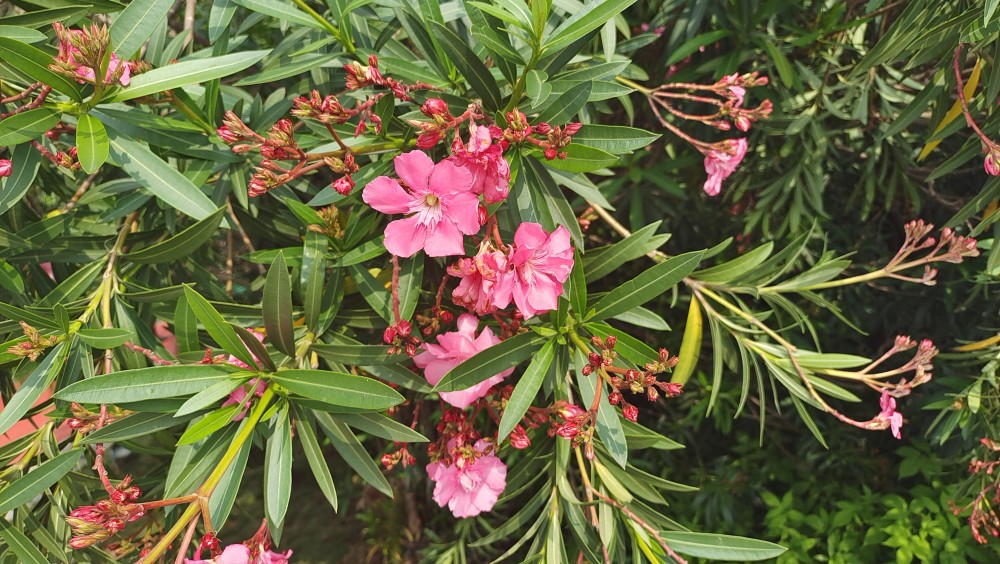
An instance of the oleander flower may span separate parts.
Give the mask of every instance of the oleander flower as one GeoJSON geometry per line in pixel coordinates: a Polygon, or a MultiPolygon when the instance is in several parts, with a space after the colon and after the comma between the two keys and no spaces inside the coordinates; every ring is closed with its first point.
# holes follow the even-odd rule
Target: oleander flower
{"type": "MultiPolygon", "coordinates": [[[[479,318],[470,314],[461,314],[456,322],[458,331],[442,333],[437,336],[437,344],[423,344],[423,352],[414,357],[415,364],[424,371],[425,377],[431,385],[436,385],[448,371],[475,354],[500,342],[488,326],[476,337],[479,318]]],[[[464,390],[440,393],[441,399],[459,409],[464,409],[483,396],[494,386],[513,372],[512,368],[494,375],[479,383],[464,390]]]]}
{"type": "Polygon", "coordinates": [[[506,485],[506,465],[492,453],[483,454],[489,446],[488,442],[481,439],[472,447],[478,454],[472,461],[460,457],[451,466],[440,462],[433,462],[427,465],[426,470],[431,480],[435,482],[433,498],[441,507],[447,505],[455,517],[462,518],[472,517],[492,509],[506,485]]]}
{"type": "Polygon", "coordinates": [[[240,421],[245,417],[249,409],[250,401],[245,400],[250,392],[246,389],[249,385],[252,393],[258,397],[262,396],[267,387],[267,381],[257,378],[253,378],[245,384],[238,387],[230,393],[229,397],[220,407],[224,408],[233,405],[243,405],[242,410],[233,419],[233,421],[240,421]]]}
{"type": "Polygon", "coordinates": [[[704,166],[708,177],[704,185],[705,192],[710,196],[717,196],[721,191],[722,181],[729,177],[735,170],[743,159],[747,151],[747,142],[745,138],[728,141],[731,152],[719,149],[713,149],[705,155],[704,166]]]}
{"type": "Polygon", "coordinates": [[[243,544],[233,544],[226,547],[219,556],[211,559],[185,559],[185,564],[251,564],[251,557],[250,549],[243,544]]]}
{"type": "Polygon", "coordinates": [[[509,192],[510,172],[509,165],[502,153],[502,149],[499,144],[494,144],[489,127],[469,123],[470,139],[468,145],[464,145],[457,137],[453,145],[453,156],[449,159],[470,172],[473,178],[472,189],[473,194],[483,194],[485,203],[492,204],[505,200],[509,192]]]}
{"type": "Polygon", "coordinates": [[[481,316],[494,312],[497,308],[494,304],[494,289],[504,276],[509,276],[507,258],[504,254],[491,246],[482,247],[475,256],[462,258],[447,268],[448,274],[462,279],[453,292],[452,297],[455,304],[466,308],[481,316]]]}
{"type": "Polygon", "coordinates": [[[472,174],[448,160],[435,164],[427,154],[421,151],[411,151],[397,156],[394,161],[399,181],[382,175],[370,182],[363,190],[362,199],[378,211],[388,214],[411,214],[406,218],[393,221],[386,227],[384,244],[391,254],[408,258],[421,250],[434,257],[464,254],[463,235],[475,235],[479,230],[478,196],[471,192],[472,174]]]}
{"type": "Polygon", "coordinates": [[[511,268],[509,275],[503,277],[494,289],[494,304],[499,308],[507,307],[512,300],[526,319],[557,308],[559,296],[563,294],[563,286],[573,267],[574,259],[568,230],[561,225],[549,235],[538,223],[522,223],[515,233],[509,264],[511,268]]]}
{"type": "Polygon", "coordinates": [[[280,553],[269,550],[263,551],[259,557],[261,564],[287,564],[293,553],[294,552],[290,549],[283,553],[280,553]]]}
{"type": "Polygon", "coordinates": [[[903,415],[895,410],[896,404],[896,399],[890,396],[888,390],[883,390],[880,399],[881,412],[879,413],[878,418],[884,421],[888,421],[893,436],[898,439],[902,439],[900,430],[903,424],[903,415]]]}
{"type": "MultiPolygon", "coordinates": [[[[128,61],[120,58],[112,52],[104,80],[105,85],[110,83],[115,73],[119,71],[119,67],[121,67],[120,75],[117,80],[122,86],[126,86],[130,85],[131,68],[128,61]]],[[[76,74],[85,80],[95,82],[95,69],[81,65],[76,68],[76,74]]]]}

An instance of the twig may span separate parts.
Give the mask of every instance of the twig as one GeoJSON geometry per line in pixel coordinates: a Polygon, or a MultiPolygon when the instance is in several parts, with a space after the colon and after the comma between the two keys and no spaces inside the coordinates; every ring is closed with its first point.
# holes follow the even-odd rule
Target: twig
{"type": "Polygon", "coordinates": [[[681,557],[669,547],[659,532],[648,524],[625,506],[612,498],[608,497],[592,487],[589,487],[590,491],[597,497],[603,501],[615,507],[631,519],[635,523],[639,525],[651,535],[670,557],[680,564],[687,564],[687,561],[681,557]]]}

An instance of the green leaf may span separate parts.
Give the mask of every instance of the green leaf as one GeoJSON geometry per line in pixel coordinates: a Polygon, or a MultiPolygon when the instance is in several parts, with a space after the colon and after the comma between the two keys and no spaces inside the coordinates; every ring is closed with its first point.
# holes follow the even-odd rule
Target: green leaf
{"type": "Polygon", "coordinates": [[[127,253],[122,257],[132,261],[144,264],[171,262],[190,255],[210,239],[218,229],[226,208],[220,208],[207,217],[197,222],[173,237],[164,241],[127,253]]]}
{"type": "Polygon", "coordinates": [[[0,493],[0,515],[5,515],[10,511],[23,505],[37,496],[54,484],[72,469],[79,461],[82,451],[78,449],[72,449],[39,465],[25,475],[6,486],[0,493]]]}
{"type": "Polygon", "coordinates": [[[375,366],[400,363],[409,358],[406,354],[389,354],[387,345],[338,344],[314,344],[310,349],[319,355],[331,361],[346,365],[365,366],[375,366]]]}
{"type": "Polygon", "coordinates": [[[348,271],[353,279],[359,292],[365,300],[380,317],[390,324],[393,323],[391,307],[388,297],[388,293],[384,286],[375,277],[371,275],[367,269],[359,265],[353,265],[348,267],[348,271]]]}
{"type": "MultiPolygon", "coordinates": [[[[275,63],[263,71],[239,80],[234,86],[245,86],[269,83],[301,74],[317,68],[322,68],[332,61],[339,59],[340,55],[336,53],[330,54],[314,54],[295,58],[286,62],[275,63]]],[[[340,62],[341,67],[344,62],[340,62]]]]}
{"type": "Polygon", "coordinates": [[[305,26],[325,31],[324,27],[306,13],[291,6],[289,2],[283,2],[276,0],[232,0],[237,4],[256,12],[273,17],[283,22],[287,22],[305,26]]]}
{"type": "Polygon", "coordinates": [[[317,420],[334,447],[346,463],[356,471],[360,477],[375,488],[391,498],[393,494],[392,488],[382,473],[380,467],[375,463],[354,434],[345,423],[336,420],[326,412],[313,411],[317,420]]]}
{"type": "Polygon", "coordinates": [[[53,128],[59,122],[62,113],[51,108],[42,107],[15,114],[0,121],[0,146],[14,146],[40,137],[47,131],[53,128]]]}
{"type": "Polygon", "coordinates": [[[521,377],[509,399],[499,425],[498,437],[500,441],[504,440],[521,421],[523,416],[534,401],[555,356],[555,340],[549,340],[532,360],[521,377]]]}
{"type": "Polygon", "coordinates": [[[584,107],[590,96],[592,85],[591,81],[584,81],[570,88],[551,102],[547,104],[545,108],[533,121],[537,123],[542,121],[557,125],[566,123],[584,107]]]}
{"type": "Polygon", "coordinates": [[[490,71],[469,46],[467,42],[446,26],[433,20],[427,21],[437,35],[440,45],[462,75],[469,83],[478,96],[482,98],[484,106],[487,110],[494,111],[501,107],[501,99],[499,86],[490,71]]]}
{"type": "Polygon", "coordinates": [[[692,277],[704,282],[717,282],[721,283],[737,281],[744,274],[754,270],[767,260],[773,250],[773,242],[768,242],[736,258],[718,265],[692,273],[692,277]]]}
{"type": "Polygon", "coordinates": [[[277,371],[270,377],[273,381],[299,395],[333,405],[373,411],[380,411],[401,403],[404,399],[401,395],[390,387],[371,378],[335,372],[315,370],[296,370],[277,371]]]}
{"type": "Polygon", "coordinates": [[[91,378],[76,382],[56,392],[54,397],[65,401],[94,404],[114,404],[187,395],[196,393],[229,377],[229,372],[225,367],[218,365],[194,364],[196,365],[174,365],[150,367],[123,371],[91,378]]]}
{"type": "Polygon", "coordinates": [[[241,326],[233,323],[229,323],[229,327],[235,331],[243,343],[254,357],[258,360],[258,364],[265,370],[273,372],[277,370],[276,366],[268,353],[267,349],[259,339],[260,333],[252,332],[241,326]]]}
{"type": "Polygon", "coordinates": [[[102,328],[100,329],[82,329],[77,332],[77,335],[81,340],[94,348],[101,349],[108,349],[120,346],[132,339],[133,335],[132,331],[120,328],[102,328]]]}
{"type": "Polygon", "coordinates": [[[109,131],[110,137],[110,154],[112,159],[128,174],[137,181],[147,190],[172,207],[196,219],[203,219],[210,216],[217,210],[217,206],[197,187],[180,172],[157,156],[147,147],[118,133],[113,129],[109,131]]]}
{"type": "Polygon", "coordinates": [[[178,440],[176,444],[180,446],[194,443],[208,436],[225,427],[231,423],[236,415],[241,409],[241,405],[229,405],[207,414],[193,425],[189,426],[178,440]]]}
{"type": "Polygon", "coordinates": [[[661,535],[670,547],[678,553],[694,557],[718,560],[741,561],[754,561],[775,558],[784,553],[787,549],[779,545],[760,540],[720,534],[677,531],[662,531],[661,535]]]}
{"type": "Polygon", "coordinates": [[[145,72],[132,78],[130,85],[115,95],[111,101],[121,102],[185,86],[206,82],[235,74],[257,63],[271,51],[268,50],[253,50],[215,57],[187,60],[145,72]]]}
{"type": "Polygon", "coordinates": [[[336,513],[338,509],[338,501],[336,489],[328,464],[317,439],[314,421],[306,415],[297,419],[295,428],[307,460],[318,485],[329,503],[336,513]]]}
{"type": "Polygon", "coordinates": [[[396,442],[429,442],[426,437],[414,430],[381,413],[359,413],[355,414],[338,414],[336,418],[355,428],[376,436],[396,442]]]}
{"type": "Polygon", "coordinates": [[[572,145],[577,143],[605,151],[617,155],[634,151],[646,147],[658,139],[660,135],[636,128],[621,126],[586,124],[572,137],[572,145]]]}
{"type": "Polygon", "coordinates": [[[109,155],[109,139],[104,125],[96,118],[88,114],[84,114],[79,117],[77,126],[76,137],[79,161],[83,170],[88,173],[94,173],[105,163],[109,155]]]}
{"type": "Polygon", "coordinates": [[[602,2],[592,3],[562,22],[552,33],[542,48],[543,52],[555,51],[572,43],[610,21],[637,0],[606,0],[602,2]]]}
{"type": "Polygon", "coordinates": [[[515,366],[530,357],[543,346],[547,339],[529,331],[515,336],[481,351],[458,365],[446,374],[433,389],[438,392],[444,392],[464,390],[477,384],[496,374],[515,366]]]}
{"type": "Polygon", "coordinates": [[[21,144],[13,148],[9,158],[15,167],[10,177],[8,177],[0,193],[0,215],[22,200],[24,196],[32,185],[39,169],[42,157],[30,144],[21,144]]]}
{"type": "Polygon", "coordinates": [[[221,403],[223,399],[230,395],[237,387],[245,385],[247,381],[241,381],[234,379],[227,379],[210,386],[199,392],[187,400],[177,410],[174,416],[179,417],[195,413],[208,407],[221,403]]]}
{"type": "Polygon", "coordinates": [[[126,58],[132,58],[166,17],[174,3],[173,0],[133,0],[117,17],[110,29],[112,50],[117,54],[126,58]]]}
{"type": "Polygon", "coordinates": [[[543,160],[544,164],[552,168],[573,173],[582,173],[595,171],[612,165],[620,161],[618,156],[596,148],[576,143],[576,139],[564,149],[565,158],[558,158],[551,160],[543,160]]]}
{"type": "Polygon", "coordinates": [[[189,287],[185,286],[185,294],[188,305],[195,314],[211,337],[226,351],[249,366],[258,366],[242,341],[217,310],[203,297],[189,287]]]}
{"type": "Polygon", "coordinates": [[[600,320],[623,313],[656,297],[668,290],[694,270],[700,261],[704,251],[695,251],[676,256],[650,268],[601,298],[594,307],[593,313],[588,316],[589,319],[600,320]]]}
{"type": "Polygon", "coordinates": [[[322,306],[324,293],[327,287],[325,283],[327,262],[325,254],[328,247],[328,239],[325,235],[307,230],[303,248],[303,257],[300,272],[300,284],[302,289],[304,312],[307,327],[315,334],[318,330],[321,314],[324,310],[322,306]]]}
{"type": "Polygon", "coordinates": [[[120,419],[98,430],[88,434],[81,442],[87,444],[119,442],[155,433],[187,422],[193,418],[193,414],[178,416],[172,413],[139,412],[120,419]]]}
{"type": "Polygon", "coordinates": [[[270,340],[278,350],[292,357],[295,357],[295,341],[292,316],[291,285],[284,258],[283,253],[279,252],[276,259],[269,268],[264,286],[262,307],[263,319],[266,332],[270,340]]]}
{"type": "Polygon", "coordinates": [[[715,31],[703,33],[686,40],[682,44],[672,51],[665,65],[669,66],[680,61],[699,50],[701,47],[712,44],[733,34],[731,30],[718,30],[715,31]]]}
{"type": "Polygon", "coordinates": [[[69,352],[69,348],[64,341],[58,345],[49,353],[45,357],[24,381],[0,412],[0,435],[4,434],[30,410],[53,381],[65,363],[69,352]]]}
{"type": "Polygon", "coordinates": [[[11,523],[4,519],[0,519],[0,536],[5,540],[10,552],[17,557],[18,563],[31,564],[49,564],[49,560],[42,554],[37,545],[11,523]]]}
{"type": "Polygon", "coordinates": [[[37,302],[38,306],[52,307],[59,303],[64,303],[72,301],[80,297],[83,293],[93,282],[98,276],[103,265],[103,261],[97,260],[79,269],[63,281],[43,298],[37,302]]]}
{"type": "Polygon", "coordinates": [[[0,36],[0,59],[34,81],[38,81],[50,86],[56,91],[66,95],[79,103],[83,98],[78,87],[67,78],[48,69],[48,65],[53,64],[54,60],[52,56],[34,47],[13,39],[0,36]]]}
{"type": "Polygon", "coordinates": [[[237,7],[233,0],[213,0],[209,16],[208,35],[210,43],[215,44],[222,35],[229,31],[229,26],[237,7]]]}
{"type": "Polygon", "coordinates": [[[287,405],[278,411],[278,415],[272,420],[271,435],[267,441],[264,475],[265,513],[269,522],[271,532],[276,544],[280,541],[280,533],[286,515],[291,494],[292,480],[292,441],[290,420],[287,405]]]}
{"type": "Polygon", "coordinates": [[[0,25],[0,37],[11,39],[25,43],[37,43],[45,40],[46,36],[42,33],[36,30],[25,27],[6,25],[0,25]]]}
{"type": "MultiPolygon", "coordinates": [[[[253,442],[254,441],[245,441],[241,447],[236,457],[223,475],[208,502],[209,512],[213,525],[217,529],[221,529],[224,525],[228,518],[240,488],[253,442]]],[[[241,423],[241,428],[248,422],[245,418],[241,423]]]]}

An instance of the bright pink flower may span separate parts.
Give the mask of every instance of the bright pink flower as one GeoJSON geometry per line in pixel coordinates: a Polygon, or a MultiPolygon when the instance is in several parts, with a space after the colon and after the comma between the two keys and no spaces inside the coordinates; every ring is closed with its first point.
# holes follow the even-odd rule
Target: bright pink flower
{"type": "Polygon", "coordinates": [[[721,150],[712,150],[705,156],[704,165],[708,177],[704,185],[705,192],[711,197],[720,194],[722,181],[730,176],[743,159],[747,151],[747,142],[745,138],[740,138],[730,142],[733,152],[729,153],[721,150]]]}
{"type": "Polygon", "coordinates": [[[287,564],[293,553],[294,552],[290,549],[284,553],[280,553],[269,550],[262,552],[260,556],[260,560],[261,564],[287,564]]]}
{"type": "Polygon", "coordinates": [[[0,159],[0,177],[6,177],[11,175],[13,170],[12,162],[7,159],[0,159]]]}
{"type": "MultiPolygon", "coordinates": [[[[433,462],[427,465],[426,470],[435,484],[433,499],[442,507],[447,505],[455,517],[463,518],[472,517],[492,509],[506,485],[506,465],[494,453],[480,455],[471,462],[447,466],[440,462],[433,462]]],[[[485,451],[490,443],[480,439],[473,448],[480,453],[485,451]]]]}
{"type": "MultiPolygon", "coordinates": [[[[121,65],[122,69],[118,82],[123,86],[128,86],[130,82],[131,69],[128,61],[122,60],[112,52],[104,80],[105,84],[111,80],[113,75],[121,65]]],[[[76,74],[82,78],[91,81],[95,81],[95,72],[92,68],[81,65],[76,68],[76,74]]]]}
{"type": "MultiPolygon", "coordinates": [[[[424,370],[424,374],[430,385],[436,385],[448,371],[475,354],[500,342],[488,326],[477,337],[475,333],[478,325],[478,318],[470,314],[462,314],[457,321],[458,331],[439,334],[437,338],[437,344],[426,343],[423,347],[424,351],[414,357],[415,365],[424,370]]],[[[500,382],[513,372],[512,368],[492,376],[470,388],[459,391],[439,393],[443,400],[460,409],[464,409],[487,393],[491,387],[500,382]]]]}
{"type": "Polygon", "coordinates": [[[246,400],[248,394],[247,385],[252,385],[252,393],[258,397],[262,396],[267,387],[267,381],[258,378],[254,378],[244,385],[238,387],[230,393],[229,398],[219,407],[223,408],[232,405],[243,405],[242,409],[232,421],[241,421],[246,415],[251,402],[246,400]]]}
{"type": "Polygon", "coordinates": [[[901,439],[901,434],[900,430],[903,424],[903,415],[895,410],[896,404],[895,398],[892,397],[887,390],[883,390],[880,399],[881,412],[879,413],[878,418],[883,420],[887,420],[891,428],[892,435],[897,439],[901,439]]]}
{"type": "MultiPolygon", "coordinates": [[[[992,154],[988,154],[985,158],[984,163],[984,168],[987,173],[992,176],[996,176],[1000,175],[1000,168],[997,163],[996,160],[992,154]]],[[[2,172],[2,165],[3,161],[0,161],[0,176],[5,176],[2,172]]]]}
{"type": "Polygon", "coordinates": [[[483,126],[478,126],[474,123],[469,123],[470,138],[468,146],[464,145],[460,139],[456,138],[453,147],[453,155],[450,159],[470,172],[473,178],[472,191],[476,194],[482,194],[486,203],[491,204],[503,201],[507,196],[509,191],[510,171],[509,166],[502,153],[502,149],[499,145],[493,144],[489,127],[483,126]]]}
{"type": "Polygon", "coordinates": [[[569,231],[561,225],[550,235],[537,223],[522,223],[515,233],[509,264],[512,269],[509,275],[503,277],[494,289],[494,304],[499,308],[507,307],[512,300],[525,318],[558,308],[558,298],[563,292],[563,285],[572,270],[574,261],[569,231]]]}
{"type": "Polygon", "coordinates": [[[507,257],[501,252],[496,250],[492,247],[481,248],[479,253],[473,257],[460,258],[455,264],[447,268],[448,274],[460,278],[460,283],[453,292],[452,297],[456,305],[463,306],[481,316],[494,312],[497,308],[494,304],[494,289],[504,276],[508,276],[507,257]]]}
{"type": "Polygon", "coordinates": [[[411,151],[397,156],[394,161],[400,181],[384,176],[378,177],[365,186],[362,196],[364,201],[380,212],[388,214],[413,214],[408,217],[393,221],[386,227],[384,244],[391,254],[403,257],[411,256],[422,249],[432,257],[464,254],[463,235],[473,235],[479,231],[478,197],[470,191],[472,178],[469,172],[447,160],[435,164],[427,154],[421,151],[411,151]]]}
{"type": "Polygon", "coordinates": [[[218,557],[206,560],[185,559],[185,564],[250,564],[250,550],[244,544],[233,544],[226,547],[218,557]]]}

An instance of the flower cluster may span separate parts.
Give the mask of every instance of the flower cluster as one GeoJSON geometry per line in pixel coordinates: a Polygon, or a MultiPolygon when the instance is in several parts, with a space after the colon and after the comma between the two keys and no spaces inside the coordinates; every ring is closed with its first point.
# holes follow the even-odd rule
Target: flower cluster
{"type": "Polygon", "coordinates": [[[62,340],[63,336],[44,336],[36,329],[22,320],[19,322],[25,335],[25,340],[16,343],[8,348],[6,352],[15,356],[28,359],[33,362],[37,360],[46,349],[53,346],[62,340]]]}
{"type": "Polygon", "coordinates": [[[493,453],[494,445],[486,440],[481,439],[470,445],[458,446],[454,440],[448,444],[453,453],[450,463],[442,460],[433,461],[427,465],[426,470],[431,480],[435,482],[433,498],[441,507],[448,506],[454,516],[461,518],[471,517],[492,509],[506,485],[506,465],[493,453]]]}
{"type": "Polygon", "coordinates": [[[106,540],[124,529],[127,523],[134,521],[144,515],[145,510],[142,504],[132,503],[141,496],[141,490],[136,486],[131,485],[131,477],[127,476],[110,492],[109,499],[99,501],[94,505],[80,507],[72,511],[66,519],[73,532],[69,545],[75,549],[81,549],[106,540]]]}
{"type": "Polygon", "coordinates": [[[123,86],[129,86],[134,64],[113,53],[109,53],[110,33],[107,27],[93,24],[88,28],[70,30],[57,22],[52,25],[59,42],[59,50],[54,63],[48,67],[54,71],[72,78],[82,83],[97,84],[96,70],[104,68],[104,76],[100,83],[102,85],[112,85],[117,83],[123,86]],[[108,61],[105,68],[104,63],[106,57],[108,61]]]}
{"type": "Polygon", "coordinates": [[[271,540],[265,521],[253,537],[242,543],[228,545],[223,550],[215,533],[209,533],[203,536],[196,550],[194,559],[185,559],[185,564],[287,564],[293,553],[292,549],[282,553],[271,550],[271,540]],[[208,550],[212,556],[208,559],[201,559],[203,550],[208,550]]]}

